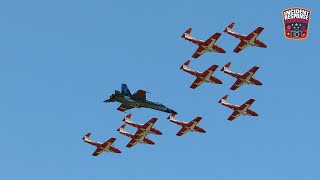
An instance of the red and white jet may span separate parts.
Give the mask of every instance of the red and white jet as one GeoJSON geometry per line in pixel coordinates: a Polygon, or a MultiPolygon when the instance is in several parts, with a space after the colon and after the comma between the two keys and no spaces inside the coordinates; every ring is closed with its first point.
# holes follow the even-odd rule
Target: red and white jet
{"type": "Polygon", "coordinates": [[[152,126],[156,123],[157,119],[158,118],[153,118],[148,121],[147,123],[143,124],[139,124],[135,123],[130,119],[132,115],[133,114],[128,114],[123,120],[125,123],[137,128],[137,129],[141,130],[146,133],[149,134],[163,135],[162,134],[162,132],[161,132],[152,126]]]}
{"type": "MultiPolygon", "coordinates": [[[[126,147],[130,148],[135,145],[139,143],[152,144],[152,145],[155,144],[154,142],[146,137],[148,133],[147,132],[142,130],[143,129],[138,129],[135,134],[132,134],[125,131],[124,129],[126,125],[127,124],[123,124],[123,125],[119,127],[117,131],[118,131],[122,134],[130,138],[131,138],[131,140],[127,145],[126,147]]],[[[151,129],[149,126],[147,129],[151,129]]],[[[148,125],[151,126],[153,125],[148,125]]]]}
{"type": "Polygon", "coordinates": [[[220,103],[225,106],[233,110],[235,110],[234,111],[228,119],[229,120],[231,121],[238,117],[240,115],[258,116],[258,114],[250,109],[249,108],[255,100],[253,99],[249,99],[247,102],[240,106],[236,105],[233,105],[227,102],[226,100],[228,96],[229,95],[225,95],[222,99],[219,100],[219,104],[220,103]]]}
{"type": "Polygon", "coordinates": [[[105,142],[103,143],[95,142],[90,139],[90,137],[91,133],[87,133],[82,139],[87,143],[97,147],[97,148],[92,155],[95,156],[97,156],[103,152],[111,152],[116,153],[120,153],[122,152],[118,149],[112,146],[112,145],[116,139],[117,138],[111,138],[105,142]]]}
{"type": "Polygon", "coordinates": [[[203,72],[194,71],[189,68],[190,60],[187,61],[179,68],[186,72],[193,75],[194,76],[196,76],[196,80],[194,81],[190,87],[190,88],[194,89],[198,87],[200,85],[205,82],[207,83],[211,83],[222,84],[222,81],[217,78],[211,75],[215,72],[214,71],[218,68],[218,65],[213,65],[205,71],[203,72]]]}
{"type": "Polygon", "coordinates": [[[200,56],[204,53],[208,51],[211,52],[226,53],[226,51],[220,47],[216,45],[215,44],[218,39],[221,35],[221,33],[216,33],[208,39],[205,41],[194,39],[191,35],[192,28],[189,28],[188,30],[184,32],[184,33],[181,37],[193,43],[198,45],[199,46],[195,53],[194,53],[192,57],[194,58],[198,58],[200,56]]]}
{"type": "Polygon", "coordinates": [[[264,28],[263,27],[259,27],[252,32],[248,35],[245,35],[239,34],[233,31],[232,29],[235,23],[232,23],[223,31],[235,37],[241,41],[234,50],[233,52],[238,53],[246,47],[250,45],[250,46],[254,46],[264,48],[268,47],[262,42],[257,39],[258,35],[262,32],[264,28]]]}
{"type": "Polygon", "coordinates": [[[236,73],[232,72],[229,68],[231,64],[231,62],[228,62],[221,70],[221,71],[234,77],[238,79],[237,80],[232,86],[230,89],[233,90],[235,90],[244,84],[248,84],[259,85],[259,86],[263,84],[262,83],[253,77],[253,76],[259,68],[260,67],[255,66],[248,71],[244,74],[236,73]]]}
{"type": "Polygon", "coordinates": [[[188,132],[195,132],[206,133],[206,131],[197,125],[197,124],[201,121],[202,117],[197,117],[193,120],[189,122],[182,122],[177,120],[175,116],[175,114],[171,114],[167,119],[168,119],[172,122],[181,126],[182,127],[180,131],[175,135],[180,136],[188,132]]]}

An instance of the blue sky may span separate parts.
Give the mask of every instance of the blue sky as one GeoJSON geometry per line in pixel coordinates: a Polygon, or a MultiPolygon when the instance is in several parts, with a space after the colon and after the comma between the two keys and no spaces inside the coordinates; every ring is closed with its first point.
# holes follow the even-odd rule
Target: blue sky
{"type": "MultiPolygon", "coordinates": [[[[318,105],[320,87],[318,83],[320,77],[317,47],[319,40],[319,6],[315,2],[298,0],[277,2],[244,0],[238,2],[228,1],[104,1],[100,0],[84,1],[68,1],[13,0],[0,2],[0,77],[1,83],[0,110],[2,145],[0,151],[1,180],[31,179],[109,179],[186,179],[253,180],[286,179],[295,180],[320,178],[320,158],[318,105]],[[177,111],[179,120],[189,121],[198,116],[204,117],[199,125],[207,130],[206,134],[189,133],[181,137],[174,136],[180,128],[166,119],[168,114],[147,109],[130,110],[134,121],[143,123],[153,117],[159,118],[156,127],[163,132],[162,136],[149,135],[156,145],[138,145],[130,149],[125,147],[130,140],[116,131],[126,114],[116,110],[118,103],[108,104],[102,103],[116,89],[120,89],[121,83],[127,83],[132,93],[141,88],[149,92],[148,99],[160,102],[177,111]],[[216,43],[226,50],[227,54],[207,53],[194,61],[191,57],[197,47],[180,37],[187,28],[192,27],[194,38],[206,39],[216,32],[222,32],[230,22],[235,22],[234,30],[246,35],[259,26],[265,27],[259,38],[268,45],[267,49],[249,47],[238,54],[231,52],[240,41],[224,33],[216,43]],[[229,90],[235,79],[217,70],[214,75],[223,81],[223,85],[205,84],[194,90],[189,88],[195,77],[180,71],[179,66],[188,59],[192,59],[190,68],[201,71],[214,64],[222,66],[231,60],[232,70],[242,73],[256,65],[261,67],[255,76],[264,86],[244,86],[234,92],[229,90]],[[290,7],[303,7],[311,10],[311,20],[308,39],[300,41],[284,39],[281,11],[290,7]],[[226,121],[232,111],[216,102],[227,93],[230,104],[241,104],[251,98],[257,99],[251,108],[259,113],[259,117],[240,117],[232,122],[226,121]],[[91,132],[93,140],[102,142],[112,137],[118,138],[114,145],[121,150],[122,154],[105,153],[97,157],[90,156],[95,148],[85,143],[81,139],[86,132],[91,132]]],[[[135,132],[135,128],[127,127],[128,131],[135,132]]]]}

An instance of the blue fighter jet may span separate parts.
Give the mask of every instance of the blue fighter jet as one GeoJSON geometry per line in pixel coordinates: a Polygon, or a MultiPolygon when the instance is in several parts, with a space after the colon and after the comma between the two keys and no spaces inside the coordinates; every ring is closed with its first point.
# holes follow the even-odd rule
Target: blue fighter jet
{"type": "Polygon", "coordinates": [[[129,109],[136,108],[141,108],[141,107],[154,109],[156,110],[165,112],[173,114],[178,114],[175,111],[167,107],[162,104],[146,100],[146,91],[142,90],[138,90],[137,92],[132,95],[129,89],[126,84],[122,84],[121,91],[115,90],[115,93],[110,96],[110,99],[105,100],[104,102],[108,103],[109,102],[118,102],[122,104],[116,109],[123,112],[129,109]]]}

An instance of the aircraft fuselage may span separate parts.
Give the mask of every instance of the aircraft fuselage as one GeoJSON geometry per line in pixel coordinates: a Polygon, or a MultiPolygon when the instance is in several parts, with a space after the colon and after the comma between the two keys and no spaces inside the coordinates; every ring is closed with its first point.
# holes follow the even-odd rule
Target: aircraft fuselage
{"type": "Polygon", "coordinates": [[[174,111],[161,104],[146,100],[147,101],[140,101],[130,98],[132,97],[124,96],[122,97],[118,96],[117,98],[116,96],[114,100],[118,102],[134,108],[141,108],[141,107],[154,109],[157,110],[165,112],[174,112],[174,111]]]}

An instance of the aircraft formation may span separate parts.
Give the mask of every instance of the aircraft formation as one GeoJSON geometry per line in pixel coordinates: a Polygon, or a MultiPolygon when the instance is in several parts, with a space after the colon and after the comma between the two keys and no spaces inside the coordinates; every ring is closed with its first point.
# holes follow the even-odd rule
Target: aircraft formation
{"type": "MultiPolygon", "coordinates": [[[[202,117],[198,116],[190,122],[183,122],[176,119],[177,112],[170,108],[162,104],[148,100],[146,97],[146,91],[141,89],[132,94],[126,84],[122,84],[121,91],[115,90],[115,93],[110,96],[110,98],[104,101],[105,103],[116,102],[120,103],[120,106],[116,109],[123,112],[133,108],[147,108],[171,114],[167,119],[171,122],[181,127],[181,128],[176,135],[181,136],[188,132],[206,133],[207,131],[197,125],[202,119],[202,117]]],[[[121,134],[130,138],[130,140],[126,146],[128,149],[140,143],[154,145],[155,143],[147,137],[149,134],[162,135],[162,132],[155,128],[154,125],[157,122],[158,118],[152,118],[144,124],[135,123],[131,119],[132,114],[127,114],[122,121],[125,122],[116,130],[121,134]],[[126,125],[129,125],[138,129],[135,133],[130,133],[125,130],[126,125]]],[[[199,46],[192,56],[195,59],[199,57],[206,52],[227,53],[224,49],[217,45],[216,42],[220,37],[221,33],[217,32],[205,41],[196,39],[191,36],[192,28],[187,29],[181,37],[199,46]]],[[[232,23],[225,28],[224,32],[240,40],[240,42],[233,51],[234,53],[238,53],[249,46],[254,46],[264,48],[268,47],[263,42],[257,39],[257,38],[264,28],[263,27],[259,27],[247,35],[237,34],[233,29],[235,23],[232,23]]],[[[213,73],[217,70],[218,65],[214,64],[206,70],[202,72],[200,72],[193,70],[189,67],[191,60],[187,60],[184,64],[181,65],[180,69],[196,77],[196,78],[189,88],[195,89],[203,83],[224,84],[221,80],[214,76],[213,73]]],[[[230,90],[235,91],[244,84],[260,86],[263,84],[253,76],[260,67],[255,66],[243,74],[237,73],[230,70],[231,62],[228,62],[220,71],[237,79],[230,89],[230,90]]],[[[232,121],[241,115],[254,116],[258,116],[257,113],[250,109],[250,107],[255,101],[255,99],[250,99],[242,105],[234,105],[227,102],[228,95],[225,95],[217,102],[233,110],[232,114],[228,117],[228,121],[232,121]]],[[[113,137],[103,143],[95,142],[90,139],[91,133],[87,133],[82,139],[87,143],[96,147],[96,149],[92,155],[97,156],[103,152],[121,153],[121,151],[113,146],[112,145],[117,139],[113,137]]]]}

